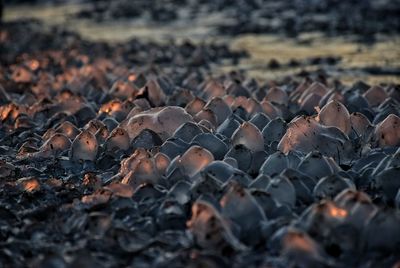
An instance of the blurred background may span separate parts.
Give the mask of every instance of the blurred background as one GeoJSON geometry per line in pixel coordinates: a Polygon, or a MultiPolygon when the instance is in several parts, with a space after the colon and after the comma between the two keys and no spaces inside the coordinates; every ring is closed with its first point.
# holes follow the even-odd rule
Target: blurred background
{"type": "Polygon", "coordinates": [[[119,43],[135,38],[146,41],[166,43],[172,40],[179,42],[186,40],[197,43],[225,43],[234,50],[245,50],[249,56],[236,63],[226,63],[218,66],[218,70],[223,72],[235,69],[246,71],[252,76],[261,81],[280,78],[286,75],[306,72],[321,71],[350,83],[360,79],[372,83],[378,82],[398,83],[400,74],[400,0],[263,0],[115,0],[111,1],[93,0],[53,0],[9,0],[4,2],[3,21],[7,23],[18,20],[34,19],[48,27],[59,26],[78,33],[86,40],[119,43]]]}

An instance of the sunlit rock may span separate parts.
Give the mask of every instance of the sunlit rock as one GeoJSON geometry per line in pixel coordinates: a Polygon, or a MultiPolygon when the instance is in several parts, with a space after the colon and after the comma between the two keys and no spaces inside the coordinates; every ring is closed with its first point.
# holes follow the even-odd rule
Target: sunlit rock
{"type": "Polygon", "coordinates": [[[232,141],[233,145],[236,145],[241,144],[253,151],[262,151],[264,148],[264,139],[259,129],[249,122],[244,122],[232,135],[232,141]]]}
{"type": "Polygon", "coordinates": [[[71,159],[75,161],[86,161],[84,160],[94,161],[96,158],[97,153],[98,149],[98,144],[94,134],[87,130],[84,130],[75,138],[71,146],[70,155],[71,159]]]}

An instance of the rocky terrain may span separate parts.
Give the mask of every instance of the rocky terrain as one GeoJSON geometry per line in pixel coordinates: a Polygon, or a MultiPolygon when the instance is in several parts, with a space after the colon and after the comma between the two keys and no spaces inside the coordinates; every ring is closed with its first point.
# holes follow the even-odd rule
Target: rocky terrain
{"type": "MultiPolygon", "coordinates": [[[[233,49],[225,42],[195,42],[173,39],[163,43],[146,41],[136,38],[121,42],[90,41],[62,27],[45,25],[37,20],[19,20],[2,23],[0,30],[0,267],[399,267],[400,260],[400,85],[395,83],[342,82],[339,76],[332,77],[327,70],[341,61],[340,57],[330,56],[285,62],[270,60],[267,71],[289,67],[320,66],[320,70],[300,72],[261,82],[245,71],[233,68],[249,57],[250,51],[233,49]],[[228,61],[232,70],[223,72],[228,61]]],[[[243,1],[229,7],[229,2],[183,1],[162,2],[153,6],[173,10],[178,5],[191,7],[198,5],[209,11],[221,10],[226,14],[249,10],[258,10],[262,1],[243,1]]],[[[333,13],[337,7],[354,5],[363,8],[359,1],[314,1],[305,10],[333,13]]],[[[81,16],[110,16],[113,9],[101,10],[102,3],[93,3],[99,10],[82,11],[81,16]]],[[[301,6],[304,1],[284,1],[269,10],[289,9],[291,3],[301,6]]],[[[367,8],[390,8],[379,1],[367,8]]],[[[399,22],[382,20],[382,26],[394,25],[399,22]]],[[[378,32],[384,32],[380,23],[372,23],[378,32]]]]}

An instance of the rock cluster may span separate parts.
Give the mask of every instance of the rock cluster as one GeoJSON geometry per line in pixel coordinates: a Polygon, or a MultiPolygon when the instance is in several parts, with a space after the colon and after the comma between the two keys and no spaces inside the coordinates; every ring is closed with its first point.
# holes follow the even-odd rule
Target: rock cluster
{"type": "Polygon", "coordinates": [[[222,57],[236,54],[220,46],[171,45],[166,47],[133,42],[123,45],[89,44],[73,35],[62,33],[46,44],[47,36],[27,32],[25,26],[9,25],[0,59],[0,255],[1,263],[11,266],[23,266],[28,262],[41,267],[92,267],[96,265],[107,267],[127,266],[138,267],[287,267],[291,266],[308,267],[389,267],[399,261],[400,243],[400,97],[398,85],[370,85],[360,82],[351,87],[311,77],[301,81],[296,78],[279,83],[262,85],[238,72],[218,76],[209,74],[199,61],[214,53],[222,57]]]}

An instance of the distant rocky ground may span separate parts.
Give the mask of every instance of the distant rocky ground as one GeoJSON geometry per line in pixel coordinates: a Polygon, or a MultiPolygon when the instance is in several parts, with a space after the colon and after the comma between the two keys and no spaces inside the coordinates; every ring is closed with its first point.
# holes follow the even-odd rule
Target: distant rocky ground
{"type": "Polygon", "coordinates": [[[286,0],[282,1],[268,0],[203,0],[199,1],[183,0],[164,0],[156,1],[138,0],[134,1],[124,0],[116,0],[112,1],[91,1],[91,6],[78,14],[78,16],[100,20],[110,20],[132,18],[141,18],[158,23],[171,22],[182,19],[191,22],[201,17],[206,17],[212,14],[219,14],[226,19],[214,26],[219,33],[233,35],[244,33],[275,33],[295,36],[301,33],[319,31],[331,36],[349,34],[358,35],[367,39],[378,33],[387,34],[398,34],[400,30],[400,0],[381,0],[377,1],[369,0],[351,0],[347,1],[335,0],[286,0]]]}
{"type": "MultiPolygon", "coordinates": [[[[358,36],[361,42],[374,42],[376,34],[397,35],[400,31],[400,0],[351,0],[347,1],[335,0],[285,0],[281,1],[269,0],[203,0],[199,1],[193,0],[160,0],[156,1],[138,0],[115,0],[111,1],[97,0],[78,0],[73,3],[84,3],[85,7],[74,16],[101,21],[110,21],[132,19],[140,19],[155,25],[178,22],[195,24],[199,20],[203,19],[215,14],[221,18],[212,25],[217,34],[234,35],[249,33],[263,34],[267,33],[278,34],[294,37],[302,33],[313,32],[321,32],[329,36],[350,35],[358,36]]],[[[71,3],[70,1],[62,0],[53,1],[45,0],[11,0],[6,3],[11,5],[22,4],[38,4],[71,3]]]]}

